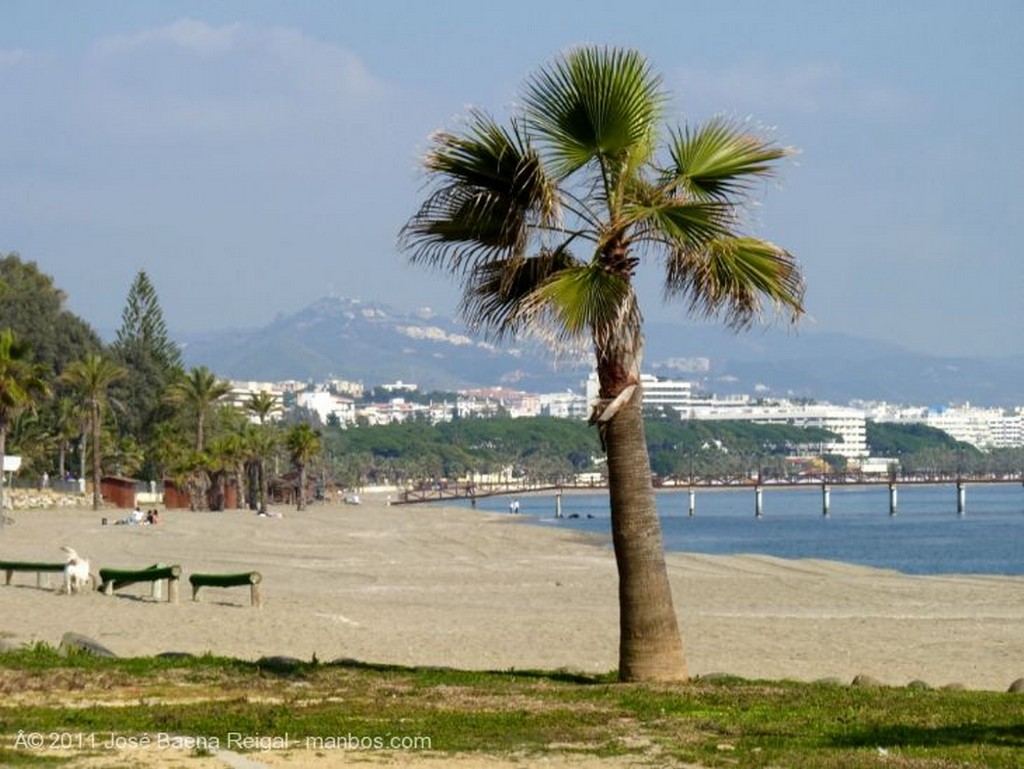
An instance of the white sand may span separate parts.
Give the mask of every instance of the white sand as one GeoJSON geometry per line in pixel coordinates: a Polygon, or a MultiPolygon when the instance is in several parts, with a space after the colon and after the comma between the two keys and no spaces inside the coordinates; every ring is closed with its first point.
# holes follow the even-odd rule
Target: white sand
{"type": "MultiPolygon", "coordinates": [[[[62,561],[61,545],[69,544],[99,567],[141,568],[157,562],[181,564],[184,574],[179,605],[155,602],[146,586],[131,586],[109,598],[98,593],[72,597],[36,588],[34,576],[17,573],[11,586],[0,586],[0,636],[15,641],[43,641],[56,645],[67,630],[95,638],[122,657],[170,651],[208,652],[251,659],[272,655],[485,669],[566,668],[591,673],[615,668],[618,633],[615,562],[609,548],[561,530],[518,522],[510,517],[435,506],[388,506],[372,499],[360,506],[314,507],[303,513],[281,508],[282,518],[261,518],[250,512],[198,513],[170,510],[156,527],[100,525],[101,515],[113,521],[121,511],[14,511],[16,522],[0,532],[0,560],[62,561]],[[198,604],[192,602],[186,575],[195,572],[234,572],[258,569],[264,577],[264,609],[250,609],[248,588],[205,589],[198,604]]],[[[969,688],[1003,690],[1024,673],[1024,578],[972,576],[919,577],[823,561],[789,561],[763,556],[710,556],[671,554],[668,561],[691,673],[725,672],[751,678],[810,680],[866,673],[896,686],[920,678],[936,686],[956,682],[969,688]]]]}

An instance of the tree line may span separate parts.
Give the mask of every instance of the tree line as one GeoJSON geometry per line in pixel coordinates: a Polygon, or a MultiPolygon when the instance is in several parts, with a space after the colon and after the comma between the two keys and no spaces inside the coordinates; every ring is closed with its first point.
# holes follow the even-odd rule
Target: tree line
{"type": "MultiPolygon", "coordinates": [[[[321,434],[310,422],[271,419],[278,404],[269,393],[253,394],[242,411],[222,403],[232,386],[205,367],[184,368],[180,349],[169,337],[155,288],[144,270],[139,272],[130,286],[115,339],[108,345],[84,322],[66,309],[66,296],[38,266],[13,253],[0,258],[0,453],[22,457],[20,475],[57,482],[92,477],[94,507],[101,505],[100,479],[107,474],[160,482],[169,478],[188,493],[192,509],[224,509],[228,484],[238,489],[237,503],[265,513],[269,501],[270,467],[278,468],[283,458],[296,475],[291,483],[299,509],[305,505],[307,465],[321,453],[321,434]]],[[[0,511],[4,502],[0,486],[0,511]]]]}

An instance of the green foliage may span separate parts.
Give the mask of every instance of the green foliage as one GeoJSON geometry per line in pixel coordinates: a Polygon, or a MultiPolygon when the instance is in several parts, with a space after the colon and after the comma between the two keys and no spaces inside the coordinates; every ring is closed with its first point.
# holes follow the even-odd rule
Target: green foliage
{"type": "MultiPolygon", "coordinates": [[[[540,481],[555,481],[595,469],[595,458],[601,454],[594,429],[580,420],[539,417],[527,418],[459,419],[434,426],[420,422],[342,430],[325,428],[326,447],[331,454],[361,465],[347,479],[380,480],[461,478],[472,472],[487,473],[512,468],[515,473],[540,481]]],[[[687,476],[692,461],[695,476],[741,473],[772,457],[782,458],[796,446],[815,445],[835,438],[826,430],[779,425],[759,425],[743,421],[680,421],[648,419],[645,429],[654,472],[663,476],[687,476]]]]}
{"type": "Polygon", "coordinates": [[[923,424],[902,424],[868,421],[866,425],[866,436],[869,452],[874,456],[901,457],[925,450],[944,449],[954,451],[969,450],[976,451],[973,446],[957,441],[942,430],[923,424]]]}
{"type": "Polygon", "coordinates": [[[0,328],[11,328],[33,351],[35,361],[43,365],[51,376],[59,374],[72,362],[91,352],[99,352],[102,348],[102,342],[90,326],[65,308],[66,297],[64,292],[55,287],[52,277],[40,272],[35,262],[23,262],[17,253],[12,253],[0,258],[0,328]]]}
{"type": "Polygon", "coordinates": [[[818,428],[807,428],[784,425],[763,425],[741,420],[680,420],[647,420],[645,428],[653,473],[664,476],[688,477],[692,469],[694,476],[727,476],[755,471],[772,457],[781,458],[802,447],[819,445],[836,439],[831,432],[818,428]]]}

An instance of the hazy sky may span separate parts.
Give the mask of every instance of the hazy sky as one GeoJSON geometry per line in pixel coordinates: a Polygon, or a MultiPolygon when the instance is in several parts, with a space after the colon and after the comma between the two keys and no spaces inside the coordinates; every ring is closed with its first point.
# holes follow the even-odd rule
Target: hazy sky
{"type": "MultiPolygon", "coordinates": [[[[895,341],[918,351],[948,354],[1024,354],[1024,141],[1024,4],[1018,0],[804,2],[557,0],[492,3],[481,0],[234,2],[0,0],[0,252],[16,251],[52,276],[69,297],[69,308],[99,329],[116,329],[128,287],[140,268],[152,277],[171,331],[263,325],[330,293],[453,314],[457,292],[445,277],[409,267],[395,248],[396,232],[418,206],[423,181],[416,168],[431,130],[451,126],[470,104],[504,116],[525,76],[567,47],[585,42],[637,47],[647,55],[673,95],[671,122],[699,121],[720,113],[772,128],[777,141],[800,149],[760,200],[753,232],[790,248],[799,258],[808,282],[806,331],[838,331],[895,341]]],[[[649,319],[685,318],[684,305],[663,306],[655,292],[646,308],[649,319]]]]}

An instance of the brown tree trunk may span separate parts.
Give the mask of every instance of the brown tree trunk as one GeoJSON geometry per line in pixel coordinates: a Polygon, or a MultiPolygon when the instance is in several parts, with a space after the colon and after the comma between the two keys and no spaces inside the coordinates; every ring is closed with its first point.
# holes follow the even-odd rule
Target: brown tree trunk
{"type": "Polygon", "coordinates": [[[100,510],[102,500],[101,485],[101,431],[100,410],[98,405],[94,403],[92,409],[92,413],[93,455],[92,459],[93,469],[93,511],[100,510]]]}
{"type": "Polygon", "coordinates": [[[6,423],[0,425],[0,522],[6,522],[5,502],[6,480],[2,465],[3,459],[5,455],[6,445],[6,438],[7,428],[6,423]]]}
{"type": "Polygon", "coordinates": [[[665,563],[660,525],[656,507],[642,416],[642,392],[638,386],[629,400],[602,426],[607,455],[612,534],[619,579],[620,629],[619,678],[623,681],[662,681],[687,680],[688,672],[665,563]]]}
{"type": "Polygon", "coordinates": [[[305,465],[298,465],[298,479],[297,502],[297,511],[305,511],[305,488],[306,478],[305,465]]]}

